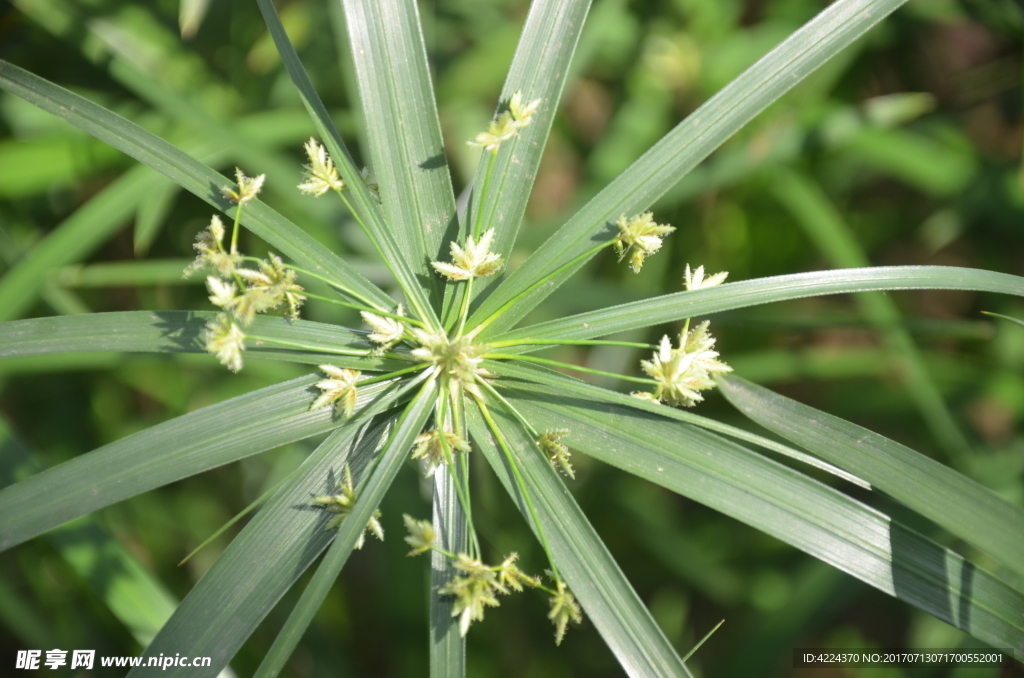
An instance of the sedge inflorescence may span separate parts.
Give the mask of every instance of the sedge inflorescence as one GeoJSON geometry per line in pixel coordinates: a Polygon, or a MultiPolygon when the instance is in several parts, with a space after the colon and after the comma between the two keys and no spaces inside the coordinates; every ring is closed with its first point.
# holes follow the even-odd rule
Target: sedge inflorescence
{"type": "MultiPolygon", "coordinates": [[[[310,410],[330,410],[343,421],[356,416],[361,388],[371,383],[400,381],[406,376],[439,384],[431,418],[415,438],[409,453],[428,477],[449,473],[468,524],[467,550],[454,552],[442,548],[432,523],[404,516],[410,555],[436,553],[449,560],[453,576],[438,592],[453,599],[452,609],[462,635],[504,596],[530,588],[546,593],[557,644],[561,642],[569,625],[582,621],[582,609],[554,561],[510,441],[489,411],[498,406],[526,432],[533,448],[519,453],[536,454],[569,479],[576,478],[571,458],[569,429],[538,430],[501,393],[501,383],[487,361],[524,360],[588,372],[579,367],[517,353],[500,353],[502,346],[516,346],[513,341],[490,343],[478,337],[501,311],[473,327],[466,327],[475,280],[498,274],[505,264],[494,227],[485,229],[482,211],[474,215],[463,238],[449,242],[450,261],[432,261],[431,267],[461,299],[457,322],[447,329],[398,303],[391,308],[372,303],[340,283],[288,264],[271,252],[263,261],[241,255],[238,249],[238,228],[244,207],[258,196],[265,177],[248,177],[238,170],[236,187],[225,187],[224,193],[236,206],[230,244],[225,244],[226,228],[216,215],[196,240],[197,257],[185,274],[208,269],[209,300],[222,311],[207,326],[204,346],[232,371],[240,371],[247,340],[260,345],[305,348],[287,341],[247,333],[256,315],[281,307],[289,321],[296,321],[303,303],[310,297],[356,309],[366,326],[363,345],[322,348],[355,361],[343,367],[324,361],[310,410]],[[515,477],[548,560],[550,585],[520,569],[516,552],[505,556],[498,565],[486,565],[472,519],[468,465],[473,446],[466,422],[468,406],[475,405],[515,477]],[[341,295],[338,300],[311,295],[296,283],[299,273],[319,277],[341,295]],[[385,374],[366,375],[360,360],[401,362],[408,366],[385,374]]],[[[702,392],[715,387],[715,377],[731,370],[720,358],[706,320],[691,328],[688,319],[675,344],[665,335],[649,360],[639,362],[645,377],[624,377],[650,385],[633,396],[668,406],[691,407],[703,399],[702,392]]],[[[657,253],[674,226],[657,223],[651,211],[617,219],[617,232],[597,249],[611,247],[638,274],[646,258],[657,253]]],[[[492,153],[480,203],[486,199],[495,157],[505,141],[515,138],[539,110],[541,100],[528,101],[517,91],[493,122],[470,142],[492,153]]],[[[345,194],[351,190],[325,147],[312,138],[303,148],[308,159],[299,190],[315,197],[334,191],[352,209],[345,194]]],[[[338,529],[353,512],[361,493],[348,464],[329,493],[312,496],[311,505],[329,515],[325,529],[338,529]]],[[[683,284],[689,293],[722,284],[728,273],[707,274],[702,265],[693,270],[687,264],[683,284]]],[[[375,509],[355,545],[361,547],[368,532],[383,540],[380,511],[375,509]]],[[[376,187],[368,183],[368,171],[349,170],[351,176],[376,200],[376,187]]],[[[558,268],[536,283],[540,285],[562,272],[558,268]]],[[[527,340],[523,345],[544,343],[527,340]]]]}

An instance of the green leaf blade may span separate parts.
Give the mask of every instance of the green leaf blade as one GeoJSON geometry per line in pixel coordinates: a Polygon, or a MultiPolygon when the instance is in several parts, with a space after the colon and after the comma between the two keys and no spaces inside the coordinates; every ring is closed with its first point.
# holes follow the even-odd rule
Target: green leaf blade
{"type": "Polygon", "coordinates": [[[372,470],[366,483],[357,489],[357,500],[350,513],[337,529],[337,536],[253,678],[272,678],[278,675],[314,616],[365,529],[367,523],[380,503],[410,453],[414,439],[421,431],[433,409],[437,387],[436,380],[430,378],[402,413],[382,452],[380,460],[372,470]]]}
{"type": "Polygon", "coordinates": [[[771,277],[724,284],[720,286],[665,295],[525,327],[500,336],[501,340],[524,339],[589,339],[617,332],[757,305],[807,297],[856,292],[919,289],[970,290],[1024,296],[1024,277],[976,269],[938,266],[896,266],[833,270],[771,277]]]}
{"type": "MultiPolygon", "coordinates": [[[[344,425],[329,408],[309,412],[316,392],[313,386],[319,377],[311,375],[284,382],[190,413],[140,432],[49,469],[0,491],[0,550],[5,550],[65,522],[138,494],[227,463],[344,425]]],[[[361,389],[357,413],[364,409],[378,410],[395,397],[393,384],[381,383],[361,389]]]]}
{"type": "Polygon", "coordinates": [[[994,646],[1013,648],[1018,657],[1024,657],[1024,596],[984,570],[879,512],[799,473],[712,434],[647,413],[608,404],[597,407],[550,386],[532,385],[528,390],[501,384],[508,399],[536,425],[548,428],[570,428],[566,443],[582,452],[704,504],[778,538],[899,599],[916,606],[994,646]]]}
{"type": "MultiPolygon", "coordinates": [[[[510,447],[526,483],[559,569],[582,606],[627,674],[634,677],[671,676],[690,676],[688,671],[557,474],[510,413],[499,403],[491,403],[493,414],[503,432],[510,440],[510,447]]],[[[532,525],[530,513],[518,489],[513,473],[492,437],[478,408],[470,408],[468,414],[470,429],[474,439],[525,518],[532,525]]]]}
{"type": "MultiPolygon", "coordinates": [[[[235,185],[232,181],[171,144],[122,117],[84,98],[0,59],[0,88],[24,99],[111,145],[161,173],[182,187],[221,211],[233,214],[234,207],[221,193],[222,188],[235,185]]],[[[383,308],[392,308],[395,302],[346,263],[298,227],[260,201],[253,200],[243,209],[242,222],[247,228],[301,266],[315,271],[348,287],[371,303],[383,308]]]]}
{"type": "MultiPolygon", "coordinates": [[[[451,559],[437,552],[431,552],[430,597],[430,678],[463,678],[466,674],[466,640],[460,635],[458,620],[452,616],[455,601],[452,596],[439,594],[439,590],[459,574],[451,559]]],[[[455,483],[447,465],[443,464],[434,472],[432,510],[432,522],[438,546],[452,553],[465,553],[468,549],[468,526],[464,512],[458,499],[455,483]]]]}
{"type": "MultiPolygon", "coordinates": [[[[614,224],[621,215],[631,216],[646,210],[700,162],[758,114],[816,69],[901,5],[906,0],[838,0],[756,63],[688,117],[589,202],[507,279],[471,318],[471,325],[482,321],[529,288],[534,281],[552,272],[617,234],[614,224]]],[[[542,286],[519,301],[495,323],[492,332],[509,328],[545,298],[586,261],[580,261],[554,278],[554,284],[542,286]]]]}
{"type": "Polygon", "coordinates": [[[984,486],[944,465],[869,430],[772,392],[740,378],[731,377],[720,379],[720,390],[733,405],[750,419],[815,454],[863,478],[882,491],[959,537],[992,555],[1019,574],[1024,574],[1024,510],[1006,501],[984,486]]]}

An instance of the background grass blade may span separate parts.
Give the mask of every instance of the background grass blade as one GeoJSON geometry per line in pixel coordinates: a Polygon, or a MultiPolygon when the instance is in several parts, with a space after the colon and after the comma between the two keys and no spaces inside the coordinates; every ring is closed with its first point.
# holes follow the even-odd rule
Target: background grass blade
{"type": "MultiPolygon", "coordinates": [[[[147,167],[136,167],[127,172],[65,219],[49,234],[20,258],[0,280],[0,321],[6,321],[17,317],[34,303],[52,274],[62,266],[84,259],[121,228],[138,207],[141,200],[151,193],[159,190],[164,178],[147,167]]],[[[199,156],[210,159],[209,150],[196,148],[199,156]]]]}
{"type": "MultiPolygon", "coordinates": [[[[900,369],[898,375],[931,431],[933,441],[952,458],[971,452],[970,444],[949,410],[912,337],[902,321],[902,315],[894,301],[881,293],[875,292],[857,295],[856,300],[864,316],[881,334],[889,350],[896,358],[900,369]]],[[[838,210],[821,188],[809,175],[783,170],[773,174],[772,192],[793,215],[812,241],[833,266],[855,268],[870,266],[870,262],[838,210]]]]}
{"type": "Polygon", "coordinates": [[[373,165],[382,201],[382,211],[399,248],[423,287],[428,288],[434,308],[440,309],[445,289],[442,279],[430,265],[430,261],[449,260],[446,243],[456,238],[458,230],[453,189],[445,152],[417,6],[413,0],[382,0],[378,2],[344,1],[346,21],[373,165]]]}
{"type": "MultiPolygon", "coordinates": [[[[559,570],[582,606],[588,619],[593,623],[627,674],[635,677],[690,676],[688,671],[555,471],[520,425],[496,398],[488,404],[496,421],[509,441],[511,450],[525,481],[559,570]]],[[[473,439],[532,528],[532,518],[505,458],[492,437],[478,409],[470,406],[468,418],[473,439]]]]}
{"type": "Polygon", "coordinates": [[[348,463],[356,482],[364,477],[368,465],[379,448],[397,415],[392,413],[361,425],[344,427],[334,432],[303,462],[300,472],[287,482],[252,519],[184,599],[170,619],[146,650],[146,657],[178,653],[214,657],[209,668],[170,667],[167,676],[216,676],[291,586],[318,557],[335,536],[335,532],[323,529],[329,518],[322,510],[295,510],[309,506],[312,496],[335,489],[337,479],[348,463]]]}
{"type": "Polygon", "coordinates": [[[722,392],[736,408],[755,422],[827,460],[864,478],[881,490],[955,535],[988,553],[1019,574],[1024,574],[1024,510],[1003,499],[984,486],[944,465],[869,430],[767,390],[743,379],[730,377],[719,380],[722,392]]]}
{"type": "MultiPolygon", "coordinates": [[[[463,678],[466,674],[466,640],[459,634],[458,618],[451,616],[455,599],[451,596],[438,594],[439,589],[450,582],[458,573],[450,559],[436,552],[431,552],[430,597],[429,621],[430,625],[430,678],[463,678]]],[[[438,546],[453,553],[467,553],[468,527],[464,513],[458,500],[453,478],[446,465],[442,464],[434,473],[433,482],[432,521],[438,546]]]]}
{"type": "MultiPolygon", "coordinates": [[[[124,118],[106,109],[7,62],[0,60],[0,88],[22,98],[115,147],[156,170],[217,209],[233,215],[235,209],[221,194],[220,189],[235,184],[188,154],[124,118]]],[[[297,264],[335,280],[383,308],[391,308],[394,304],[390,298],[341,259],[285,218],[258,200],[252,200],[243,211],[242,223],[250,230],[297,264]]]]}
{"type": "MultiPolygon", "coordinates": [[[[177,600],[164,586],[136,557],[93,518],[83,517],[48,533],[46,538],[60,553],[64,559],[104,603],[110,611],[129,631],[134,639],[143,647],[149,643],[176,608],[177,600]]],[[[40,466],[26,447],[12,435],[8,423],[0,417],[0,484],[8,485],[16,478],[41,471],[40,466]]],[[[49,645],[52,641],[47,632],[42,640],[42,645],[49,645]]]]}
{"type": "Polygon", "coordinates": [[[401,415],[385,446],[380,459],[369,474],[369,479],[357,489],[357,500],[350,513],[337,529],[336,538],[257,671],[254,678],[272,678],[278,675],[314,616],[365,529],[367,522],[377,508],[410,453],[414,439],[421,431],[433,409],[437,382],[433,378],[426,383],[401,415]]]}
{"type": "MultiPolygon", "coordinates": [[[[422,228],[424,224],[413,224],[397,226],[392,222],[385,222],[375,200],[371,195],[331,119],[297,56],[271,0],[258,0],[259,7],[288,73],[336,165],[351,195],[356,218],[361,220],[389,268],[395,276],[413,308],[427,324],[437,326],[437,318],[421,280],[417,276],[418,266],[409,267],[409,250],[402,247],[402,242],[393,235],[394,230],[407,235],[413,228],[422,228]]],[[[393,200],[409,200],[409,195],[391,196],[393,200]]]]}
{"type": "MultiPolygon", "coordinates": [[[[0,359],[37,355],[108,351],[125,352],[169,352],[206,353],[202,336],[206,323],[215,318],[217,313],[198,311],[127,311],[109,313],[37,318],[0,323],[0,359]]],[[[301,320],[291,321],[279,317],[257,316],[247,330],[248,334],[303,345],[306,350],[275,347],[267,341],[249,339],[244,357],[259,357],[312,364],[327,361],[341,367],[393,371],[409,365],[401,361],[372,357],[344,356],[329,351],[350,348],[361,350],[373,349],[365,334],[336,325],[301,320]]]]}
{"type": "MultiPolygon", "coordinates": [[[[184,415],[105,446],[40,473],[0,491],[0,550],[4,550],[72,519],[149,490],[204,471],[293,441],[300,440],[346,424],[329,408],[310,412],[309,407],[317,391],[313,387],[319,376],[309,375],[278,384],[184,415]]],[[[394,402],[397,390],[393,383],[380,383],[361,389],[356,417],[360,419],[394,402]]]]}
{"type": "MultiPolygon", "coordinates": [[[[621,215],[633,215],[644,211],[699,163],[753,118],[804,78],[901,5],[906,0],[838,0],[789,37],[689,116],[591,200],[509,277],[477,311],[470,323],[482,321],[531,286],[532,282],[556,270],[617,233],[614,224],[621,215]]],[[[496,323],[495,330],[508,329],[558,287],[558,282],[568,277],[586,262],[581,260],[554,278],[554,284],[542,286],[528,295],[496,323]]]]}
{"type": "MultiPolygon", "coordinates": [[[[480,191],[473,191],[469,214],[478,215],[481,209],[484,227],[496,227],[494,251],[501,252],[507,261],[522,221],[556,112],[569,77],[569,67],[591,4],[590,0],[537,0],[532,4],[501,94],[499,110],[504,107],[516,91],[522,91],[523,102],[542,101],[527,127],[520,130],[518,136],[503,143],[495,161],[487,204],[480,204],[480,191]]],[[[491,153],[484,151],[474,178],[475,187],[483,187],[491,153]]],[[[498,284],[498,279],[478,287],[477,293],[484,292],[498,284]]]]}
{"type": "Polygon", "coordinates": [[[726,284],[716,287],[665,295],[525,327],[501,336],[501,340],[518,339],[588,339],[618,332],[751,306],[812,296],[881,290],[922,289],[971,290],[1024,296],[1024,278],[1006,274],[976,269],[932,266],[900,266],[836,270],[770,277],[726,284]]]}
{"type": "Polygon", "coordinates": [[[1013,648],[1019,658],[1024,656],[1024,595],[977,566],[877,511],[808,477],[706,431],[632,409],[580,400],[559,389],[532,383],[528,388],[498,383],[512,404],[539,427],[571,429],[565,442],[584,453],[688,497],[780,539],[996,647],[1013,648]]]}

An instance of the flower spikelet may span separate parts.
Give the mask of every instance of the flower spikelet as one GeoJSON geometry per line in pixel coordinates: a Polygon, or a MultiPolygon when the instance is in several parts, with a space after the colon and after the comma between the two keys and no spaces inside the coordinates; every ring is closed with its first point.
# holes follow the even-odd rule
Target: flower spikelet
{"type": "Polygon", "coordinates": [[[514,118],[512,113],[507,111],[499,116],[497,120],[491,122],[487,130],[478,134],[475,138],[467,143],[472,146],[482,147],[489,152],[496,153],[502,143],[516,136],[519,126],[514,118]]]}
{"type": "MultiPolygon", "coordinates": [[[[363,311],[361,315],[363,319],[374,331],[367,337],[378,345],[377,352],[382,353],[388,351],[402,339],[405,329],[403,323],[396,319],[375,314],[371,312],[363,311]]],[[[403,307],[399,305],[396,312],[397,316],[403,314],[403,307]]]]}
{"type": "Polygon", "coordinates": [[[255,198],[259,193],[265,180],[265,173],[254,177],[248,177],[238,168],[236,168],[236,174],[237,190],[230,187],[224,187],[221,190],[225,197],[237,204],[243,204],[255,198]]]}
{"type": "Polygon", "coordinates": [[[432,262],[432,266],[442,275],[453,281],[463,281],[478,277],[489,276],[500,270],[502,263],[501,255],[490,251],[495,233],[493,228],[483,233],[479,241],[472,236],[468,237],[464,248],[453,241],[450,245],[452,263],[432,262]]]}
{"type": "Polygon", "coordinates": [[[259,270],[249,269],[238,269],[237,274],[249,283],[248,292],[252,297],[256,312],[260,312],[286,304],[288,308],[288,318],[293,321],[299,317],[299,310],[306,298],[301,292],[305,289],[295,282],[297,275],[293,269],[287,267],[281,259],[273,253],[269,253],[268,259],[259,262],[259,270]]]}
{"type": "Polygon", "coordinates": [[[658,382],[653,398],[673,406],[691,407],[704,399],[699,391],[714,388],[714,374],[732,371],[729,366],[718,360],[719,353],[713,350],[715,340],[708,332],[709,323],[705,321],[696,328],[684,331],[680,336],[679,348],[673,349],[667,336],[663,337],[658,350],[651,361],[642,361],[641,366],[646,373],[658,382]]]}
{"type": "Polygon", "coordinates": [[[626,255],[631,253],[629,265],[635,273],[639,272],[646,257],[656,253],[661,247],[663,238],[674,231],[676,227],[654,223],[652,212],[646,212],[639,215],[629,218],[622,214],[617,222],[620,232],[613,242],[619,257],[620,263],[626,255]]]}
{"type": "Polygon", "coordinates": [[[573,469],[569,459],[571,455],[566,445],[559,440],[570,432],[566,429],[557,429],[555,430],[550,430],[538,437],[537,442],[539,446],[548,456],[552,464],[557,467],[567,476],[573,479],[575,478],[573,469]]]}
{"type": "Polygon", "coordinates": [[[705,277],[704,266],[700,266],[693,272],[687,263],[684,278],[684,283],[687,290],[692,291],[717,286],[724,282],[728,275],[728,272],[721,272],[705,277]]]}
{"type": "Polygon", "coordinates": [[[436,540],[436,534],[430,521],[424,520],[416,520],[407,514],[403,514],[403,521],[409,534],[403,540],[410,545],[413,549],[406,555],[413,556],[428,552],[432,549],[436,540]]]}
{"type": "Polygon", "coordinates": [[[214,276],[208,276],[206,282],[208,290],[210,294],[209,300],[215,305],[222,308],[227,308],[231,306],[237,292],[237,289],[234,283],[226,282],[214,276]]]}
{"type": "Polygon", "coordinates": [[[448,374],[453,381],[469,392],[478,395],[483,395],[476,382],[477,378],[489,378],[493,375],[481,367],[484,355],[491,350],[487,344],[475,344],[468,338],[464,336],[450,341],[444,333],[434,333],[416,328],[410,331],[420,346],[411,352],[412,356],[424,362],[431,362],[448,374]]]}
{"type": "Polygon", "coordinates": [[[510,588],[518,592],[523,591],[523,585],[533,588],[540,586],[542,582],[537,578],[529,575],[524,572],[515,564],[518,559],[518,554],[513,552],[496,568],[497,580],[501,586],[510,588]]]}
{"type": "Polygon", "coordinates": [[[361,375],[359,371],[345,368],[341,368],[328,364],[318,366],[329,378],[316,382],[316,387],[323,391],[314,401],[309,410],[317,410],[332,404],[336,405],[336,410],[347,418],[352,416],[357,400],[357,389],[356,385],[361,375]]]}
{"type": "Polygon", "coordinates": [[[456,600],[453,606],[452,616],[460,617],[460,635],[464,637],[473,621],[483,621],[486,606],[496,607],[500,604],[494,593],[506,593],[507,589],[498,582],[494,570],[481,562],[464,554],[459,554],[454,566],[465,574],[457,576],[438,591],[442,594],[455,596],[456,600]]]}
{"type": "Polygon", "coordinates": [[[303,176],[304,182],[298,185],[298,189],[303,192],[318,197],[330,190],[340,191],[345,188],[344,182],[339,175],[334,163],[324,146],[319,143],[315,138],[311,138],[304,146],[309,162],[304,168],[303,176]]]}
{"type": "Polygon", "coordinates": [[[558,581],[557,586],[557,592],[549,599],[550,607],[548,617],[556,626],[556,645],[560,645],[562,641],[569,622],[579,624],[582,620],[582,613],[580,607],[575,598],[564,582],[558,581]]]}
{"type": "Polygon", "coordinates": [[[436,429],[419,434],[414,442],[414,449],[411,459],[424,459],[425,465],[425,477],[430,477],[441,464],[451,461],[445,453],[444,447],[464,452],[471,452],[471,447],[468,442],[453,432],[448,431],[442,432],[436,429]]]}
{"type": "Polygon", "coordinates": [[[525,105],[522,100],[522,92],[517,90],[512,96],[509,102],[509,111],[511,114],[515,125],[518,129],[530,125],[530,120],[536,111],[539,105],[541,100],[537,99],[525,105]]]}
{"type": "MultiPolygon", "coordinates": [[[[313,497],[312,503],[336,515],[326,524],[325,529],[333,529],[338,527],[351,513],[356,503],[357,498],[349,465],[346,463],[344,480],[337,483],[338,493],[333,495],[324,495],[313,497]]],[[[384,532],[380,523],[381,513],[379,509],[373,512],[364,530],[359,536],[353,548],[361,549],[365,542],[365,536],[367,532],[371,533],[383,542],[384,532]]]]}
{"type": "Polygon", "coordinates": [[[193,246],[198,253],[197,258],[183,271],[183,277],[188,277],[197,271],[207,268],[215,269],[222,277],[230,277],[241,263],[243,258],[237,252],[229,253],[224,250],[223,241],[225,230],[222,222],[219,216],[214,214],[208,227],[199,233],[193,246]]]}
{"type": "Polygon", "coordinates": [[[204,334],[205,347],[208,352],[217,356],[220,362],[236,373],[243,368],[241,352],[245,350],[245,334],[233,320],[231,316],[225,313],[220,313],[216,318],[207,324],[204,334]]]}

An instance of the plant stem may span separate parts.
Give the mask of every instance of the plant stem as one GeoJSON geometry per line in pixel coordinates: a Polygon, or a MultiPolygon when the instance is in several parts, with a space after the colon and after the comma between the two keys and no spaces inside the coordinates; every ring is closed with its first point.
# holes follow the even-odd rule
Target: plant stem
{"type": "Polygon", "coordinates": [[[656,350],[658,347],[654,345],[643,343],[606,340],[546,340],[525,339],[521,340],[509,340],[490,343],[488,345],[494,348],[499,348],[516,346],[539,345],[545,346],[550,345],[609,346],[618,346],[656,350]]]}
{"type": "MultiPolygon", "coordinates": [[[[370,241],[381,258],[395,277],[401,283],[401,278],[394,269],[389,258],[384,253],[380,245],[377,240],[341,190],[335,189],[335,190],[370,241]]],[[[431,318],[429,314],[425,313],[425,309],[420,308],[415,296],[409,290],[405,290],[410,304],[414,312],[422,318],[431,318]]]]}
{"type": "Polygon", "coordinates": [[[405,368],[382,375],[377,376],[358,381],[355,386],[365,386],[389,380],[399,376],[413,372],[422,370],[432,366],[433,363],[421,363],[410,367],[405,368]]]}
{"type": "Polygon", "coordinates": [[[615,240],[610,240],[591,249],[556,269],[533,284],[507,302],[474,329],[474,334],[478,333],[488,326],[503,314],[516,303],[549,281],[563,271],[569,268],[579,262],[583,261],[592,256],[601,250],[613,244],[615,240]]]}
{"type": "Polygon", "coordinates": [[[508,446],[503,434],[497,425],[482,397],[474,396],[479,407],[492,433],[495,437],[509,464],[536,527],[539,539],[551,565],[553,575],[557,584],[562,582],[560,575],[538,515],[520,471],[508,446]]]}
{"type": "Polygon", "coordinates": [[[240,217],[243,210],[244,203],[237,203],[236,212],[234,219],[231,242],[230,251],[231,254],[238,254],[238,241],[240,226],[240,217]]]}
{"type": "Polygon", "coordinates": [[[652,379],[628,376],[615,373],[592,369],[552,360],[516,354],[490,353],[484,356],[486,359],[505,360],[519,360],[572,370],[595,375],[611,377],[627,381],[649,385],[657,385],[658,382],[652,379]]]}
{"type": "Polygon", "coordinates": [[[380,357],[408,362],[415,360],[409,356],[393,353],[386,353],[376,356],[372,350],[350,349],[338,349],[311,345],[255,335],[248,334],[245,338],[254,340],[258,342],[264,342],[321,353],[333,354],[358,357],[380,357]]]}
{"type": "Polygon", "coordinates": [[[479,202],[475,221],[473,234],[475,239],[479,238],[482,231],[483,218],[486,202],[485,202],[488,194],[494,166],[498,149],[494,149],[491,153],[479,202]]]}
{"type": "Polygon", "coordinates": [[[475,557],[479,558],[480,549],[478,539],[472,517],[472,508],[468,492],[468,484],[464,486],[454,463],[455,456],[448,446],[444,433],[448,428],[447,414],[449,405],[448,380],[446,376],[439,397],[439,407],[440,413],[438,427],[441,433],[439,438],[446,461],[445,465],[454,482],[457,498],[462,505],[463,511],[466,517],[468,532],[470,536],[470,545],[471,555],[475,553],[475,557]]]}
{"type": "Polygon", "coordinates": [[[521,413],[510,403],[489,383],[486,380],[477,378],[477,382],[483,386],[503,404],[507,408],[512,412],[520,422],[534,438],[539,437],[539,433],[521,413]]]}
{"type": "Polygon", "coordinates": [[[717,624],[693,647],[681,660],[684,663],[724,624],[724,619],[717,624]]]}

